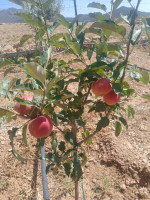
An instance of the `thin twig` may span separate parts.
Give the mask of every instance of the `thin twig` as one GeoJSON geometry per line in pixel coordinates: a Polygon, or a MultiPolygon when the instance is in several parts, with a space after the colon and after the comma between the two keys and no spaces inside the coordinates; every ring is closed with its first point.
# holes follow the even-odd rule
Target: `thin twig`
{"type": "Polygon", "coordinates": [[[91,88],[91,84],[90,83],[87,94],[84,100],[83,104],[85,104],[85,102],[86,102],[88,97],[90,93],[91,88]]]}
{"type": "Polygon", "coordinates": [[[65,134],[65,131],[64,131],[60,128],[58,126],[54,125],[58,130],[64,134],[65,134]]]}
{"type": "Polygon", "coordinates": [[[50,37],[49,39],[49,34],[47,28],[47,22],[44,11],[43,7],[43,3],[42,0],[39,0],[40,5],[43,19],[44,19],[44,24],[46,29],[47,39],[49,43],[50,37]]]}
{"type": "MultiPolygon", "coordinates": [[[[137,5],[134,12],[133,17],[133,23],[130,34],[129,40],[127,44],[127,51],[125,60],[127,64],[130,54],[130,47],[133,34],[135,26],[135,21],[138,9],[138,8],[140,4],[141,0],[138,0],[137,5]]],[[[125,67],[123,73],[123,75],[120,81],[122,84],[123,81],[125,76],[126,66],[125,67]]]]}
{"type": "Polygon", "coordinates": [[[132,8],[132,9],[136,9],[135,8],[132,4],[130,0],[127,0],[130,5],[132,8]]]}
{"type": "Polygon", "coordinates": [[[130,54],[130,47],[133,34],[133,33],[135,26],[135,21],[138,9],[139,5],[141,1],[142,0],[138,0],[138,1],[135,11],[134,10],[133,21],[134,21],[131,29],[129,40],[127,46],[127,50],[126,59],[125,59],[127,62],[130,54]]]}
{"type": "Polygon", "coordinates": [[[77,146],[79,146],[83,143],[87,141],[95,135],[97,135],[95,134],[99,132],[95,131],[87,137],[83,139],[83,140],[78,143],[77,142],[77,146]]]}

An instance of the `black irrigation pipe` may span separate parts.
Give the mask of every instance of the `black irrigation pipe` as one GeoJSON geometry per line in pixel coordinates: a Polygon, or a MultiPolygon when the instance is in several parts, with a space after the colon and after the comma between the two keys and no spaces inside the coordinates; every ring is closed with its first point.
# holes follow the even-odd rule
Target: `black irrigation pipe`
{"type": "MultiPolygon", "coordinates": [[[[11,58],[16,56],[18,54],[16,53],[10,53],[8,54],[0,54],[0,58],[11,58]]],[[[25,51],[19,52],[19,56],[26,56],[27,54],[31,54],[36,52],[36,50],[31,50],[29,51],[25,51]]],[[[136,67],[142,70],[150,72],[150,69],[148,69],[141,67],[138,66],[136,67]]],[[[57,53],[56,52],[53,56],[61,55],[59,54],[65,53],[65,50],[62,51],[57,53]]],[[[94,43],[84,43],[84,45],[94,45],[94,43]]],[[[135,66],[132,64],[127,64],[130,66],[135,66]]],[[[126,48],[126,46],[122,47],[125,48],[126,48]]],[[[146,44],[148,43],[143,43],[146,44]]]]}
{"type": "MultiPolygon", "coordinates": [[[[46,165],[45,160],[41,160],[41,164],[42,174],[42,178],[43,192],[43,196],[44,200],[50,200],[50,198],[48,190],[47,176],[46,173],[46,165]]],[[[44,146],[45,145],[41,146],[41,157],[44,158],[45,156],[45,150],[44,146]]]]}

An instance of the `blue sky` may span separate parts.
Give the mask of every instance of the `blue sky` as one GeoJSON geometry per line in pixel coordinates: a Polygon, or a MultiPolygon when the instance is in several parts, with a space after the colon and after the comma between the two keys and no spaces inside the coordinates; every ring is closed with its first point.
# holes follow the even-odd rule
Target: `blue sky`
{"type": "MultiPolygon", "coordinates": [[[[86,14],[90,12],[97,12],[98,10],[99,9],[95,9],[87,8],[87,5],[92,2],[95,0],[92,0],[76,0],[77,4],[78,14],[86,14]]],[[[63,7],[62,14],[67,17],[74,17],[74,5],[73,0],[62,0],[63,4],[63,7]]],[[[12,3],[7,0],[0,0],[0,10],[10,8],[10,7],[21,8],[15,4],[12,3]]],[[[139,9],[141,11],[150,12],[150,0],[142,0],[139,9]]],[[[112,0],[96,0],[94,1],[96,2],[100,2],[98,3],[105,4],[107,7],[109,12],[110,8],[110,1],[112,0]]],[[[123,0],[123,3],[120,5],[130,7],[129,2],[128,4],[127,0],[123,0]]],[[[132,0],[133,5],[136,5],[137,1],[138,0],[132,0]]]]}

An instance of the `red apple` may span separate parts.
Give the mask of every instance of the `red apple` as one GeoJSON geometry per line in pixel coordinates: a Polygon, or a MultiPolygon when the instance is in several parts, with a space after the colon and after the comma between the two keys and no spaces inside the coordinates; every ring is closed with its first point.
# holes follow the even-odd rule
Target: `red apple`
{"type": "Polygon", "coordinates": [[[41,138],[49,136],[52,131],[53,127],[53,123],[51,118],[50,117],[45,115],[42,115],[30,121],[29,125],[28,129],[29,127],[29,130],[30,134],[36,138],[41,138]]]}
{"type": "Polygon", "coordinates": [[[120,95],[115,93],[113,90],[111,91],[107,94],[103,96],[103,100],[106,104],[110,105],[114,105],[119,102],[120,99],[120,95]]]}
{"type": "Polygon", "coordinates": [[[95,82],[92,84],[92,92],[97,96],[101,96],[105,95],[111,91],[112,89],[112,87],[111,87],[109,79],[105,78],[101,78],[99,79],[95,82]]]}
{"type": "MultiPolygon", "coordinates": [[[[16,103],[15,107],[14,105],[14,110],[19,113],[21,114],[28,115],[30,114],[33,108],[33,106],[30,106],[22,105],[18,103],[16,103]]],[[[33,96],[22,96],[23,101],[24,100],[27,100],[32,102],[33,98],[33,96]]]]}

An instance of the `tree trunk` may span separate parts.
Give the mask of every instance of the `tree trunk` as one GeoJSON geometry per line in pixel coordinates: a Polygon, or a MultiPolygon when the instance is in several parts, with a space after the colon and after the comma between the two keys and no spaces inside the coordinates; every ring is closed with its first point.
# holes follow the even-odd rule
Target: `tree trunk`
{"type": "Polygon", "coordinates": [[[78,181],[76,181],[75,184],[75,200],[79,200],[79,192],[78,181]]]}

